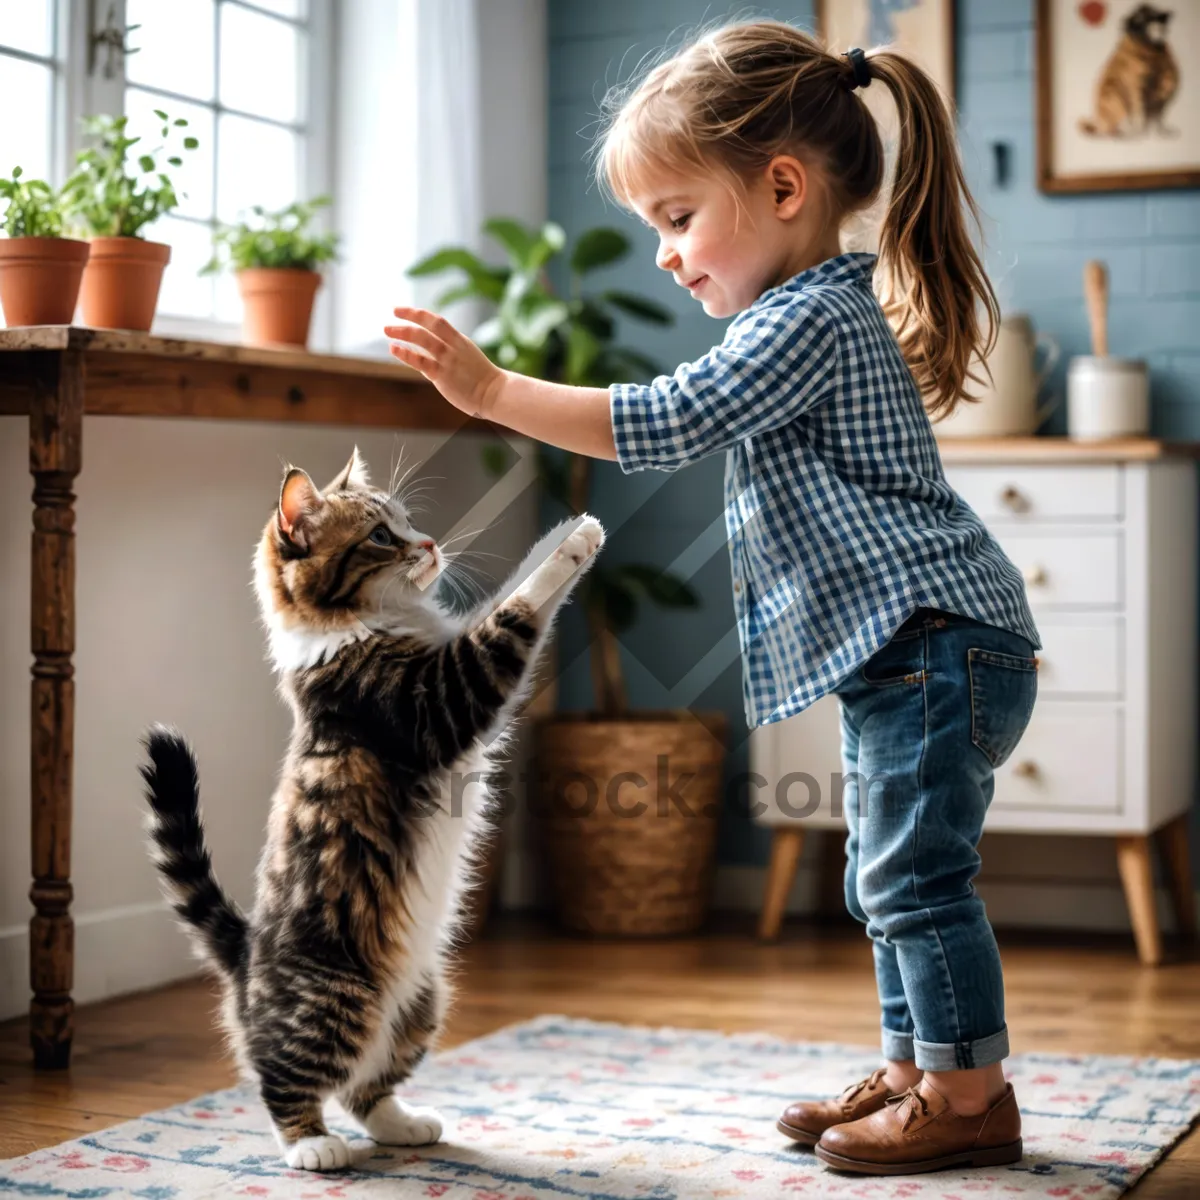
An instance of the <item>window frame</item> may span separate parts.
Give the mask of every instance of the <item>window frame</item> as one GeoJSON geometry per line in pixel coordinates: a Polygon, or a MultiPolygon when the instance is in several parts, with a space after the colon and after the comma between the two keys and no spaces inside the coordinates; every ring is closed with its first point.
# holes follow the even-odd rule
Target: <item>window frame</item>
{"type": "MultiPolygon", "coordinates": [[[[106,25],[110,10],[117,29],[127,27],[126,0],[51,0],[54,24],[52,67],[55,71],[50,136],[51,183],[59,186],[70,172],[82,143],[81,120],[90,114],[123,112],[126,86],[125,56],[114,53],[112,78],[105,77],[105,51],[101,48],[91,64],[88,57],[93,33],[106,25]]],[[[333,129],[331,115],[336,63],[334,30],[335,0],[307,0],[308,56],[298,67],[305,113],[300,182],[304,198],[333,193],[333,129]]],[[[155,318],[154,333],[205,340],[234,341],[240,337],[240,322],[172,315],[160,311],[155,318]]],[[[330,344],[332,298],[320,296],[313,321],[312,343],[330,344]]],[[[242,8],[278,18],[277,14],[249,0],[222,0],[242,8]]],[[[208,103],[181,96],[181,100],[211,108],[215,115],[227,110],[218,100],[208,103]]],[[[29,61],[46,62],[44,57],[14,50],[13,55],[29,61]]],[[[322,293],[335,286],[331,272],[322,293]]],[[[153,239],[153,225],[146,232],[153,239]]],[[[164,108],[171,101],[164,95],[164,108]]]]}

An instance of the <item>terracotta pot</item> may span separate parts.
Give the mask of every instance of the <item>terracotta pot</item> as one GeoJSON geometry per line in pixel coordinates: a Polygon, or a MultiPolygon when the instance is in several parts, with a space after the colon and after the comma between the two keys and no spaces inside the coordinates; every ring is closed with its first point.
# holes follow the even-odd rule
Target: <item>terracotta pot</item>
{"type": "Polygon", "coordinates": [[[144,331],[150,331],[155,313],[163,272],[170,258],[171,246],[134,237],[99,237],[90,240],[91,252],[84,273],[80,301],[84,323],[92,327],[144,331]]]}
{"type": "Polygon", "coordinates": [[[244,305],[243,338],[246,343],[254,345],[284,344],[304,347],[307,343],[315,295],[322,281],[321,273],[302,269],[280,268],[249,268],[237,272],[238,283],[244,305]]]}
{"type": "Polygon", "coordinates": [[[89,248],[86,241],[63,238],[23,237],[11,239],[0,239],[0,303],[7,326],[54,324],[69,324],[74,314],[89,248]]]}

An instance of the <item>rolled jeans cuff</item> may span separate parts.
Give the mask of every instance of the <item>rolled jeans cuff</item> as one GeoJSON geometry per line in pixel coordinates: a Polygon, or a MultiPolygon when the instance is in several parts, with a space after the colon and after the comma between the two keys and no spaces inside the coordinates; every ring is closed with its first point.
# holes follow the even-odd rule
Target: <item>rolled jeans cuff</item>
{"type": "Polygon", "coordinates": [[[884,1058],[889,1061],[902,1062],[912,1060],[914,1056],[914,1035],[910,1032],[898,1032],[883,1027],[882,1032],[882,1050],[884,1058]]]}
{"type": "Polygon", "coordinates": [[[920,1070],[938,1072],[978,1068],[998,1063],[1008,1057],[1010,1052],[1007,1026],[997,1032],[982,1039],[951,1043],[929,1043],[914,1039],[912,1043],[916,1067],[920,1070]]]}

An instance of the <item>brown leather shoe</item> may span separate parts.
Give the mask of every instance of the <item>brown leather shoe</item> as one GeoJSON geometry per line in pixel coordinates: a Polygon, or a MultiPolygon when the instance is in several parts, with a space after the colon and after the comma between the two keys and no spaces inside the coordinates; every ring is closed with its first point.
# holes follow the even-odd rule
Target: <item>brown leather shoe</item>
{"type": "Polygon", "coordinates": [[[815,1146],[826,1129],[835,1125],[854,1121],[881,1109],[892,1094],[883,1078],[887,1068],[879,1068],[866,1079],[846,1089],[837,1099],[817,1102],[804,1101],[789,1105],[777,1122],[777,1129],[792,1140],[807,1146],[815,1146]]]}
{"type": "Polygon", "coordinates": [[[1021,1119],[1012,1086],[984,1113],[967,1117],[955,1115],[942,1095],[923,1079],[919,1085],[885,1101],[885,1107],[853,1122],[832,1126],[823,1133],[814,1153],[825,1163],[840,1170],[873,1175],[901,1175],[957,1167],[997,1166],[1019,1162],[1022,1156],[1021,1119]]]}

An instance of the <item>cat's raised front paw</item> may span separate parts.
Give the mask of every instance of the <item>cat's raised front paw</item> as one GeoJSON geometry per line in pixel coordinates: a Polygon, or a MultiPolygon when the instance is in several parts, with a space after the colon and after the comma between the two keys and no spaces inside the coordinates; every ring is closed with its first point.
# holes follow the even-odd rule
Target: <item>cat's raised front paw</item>
{"type": "Polygon", "coordinates": [[[567,557],[578,567],[592,557],[603,545],[605,537],[603,528],[598,520],[585,514],[579,526],[568,536],[559,549],[559,553],[567,557]]]}
{"type": "Polygon", "coordinates": [[[418,1146],[436,1143],[442,1136],[444,1123],[440,1114],[432,1108],[408,1106],[392,1096],[379,1102],[363,1122],[368,1134],[378,1143],[386,1145],[407,1146],[418,1146]]]}
{"type": "Polygon", "coordinates": [[[284,1155],[286,1163],[290,1168],[319,1172],[331,1171],[348,1167],[350,1160],[349,1146],[342,1137],[334,1134],[303,1138],[286,1147],[284,1155]]]}

